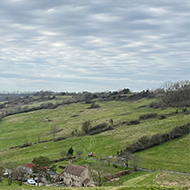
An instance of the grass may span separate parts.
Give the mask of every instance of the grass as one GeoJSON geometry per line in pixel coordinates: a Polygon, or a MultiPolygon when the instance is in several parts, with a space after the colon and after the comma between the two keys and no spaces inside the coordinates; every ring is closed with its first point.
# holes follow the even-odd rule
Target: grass
{"type": "MultiPolygon", "coordinates": [[[[178,186],[185,187],[185,186],[190,187],[190,176],[185,176],[177,174],[173,174],[166,172],[151,172],[153,173],[148,173],[143,175],[135,176],[131,179],[127,180],[123,183],[123,185],[132,186],[132,185],[135,186],[135,185],[140,186],[158,186],[162,185],[170,187],[178,186]]],[[[140,173],[141,175],[141,172],[140,173]]]]}
{"type": "MultiPolygon", "coordinates": [[[[170,131],[176,126],[186,124],[190,118],[189,116],[181,113],[168,117],[164,120],[154,119],[143,120],[137,125],[122,125],[116,129],[92,136],[76,137],[71,137],[71,132],[76,129],[80,134],[81,126],[84,121],[90,120],[93,126],[106,121],[109,125],[109,120],[113,118],[114,124],[119,124],[124,121],[128,121],[138,119],[141,114],[156,113],[159,115],[174,112],[177,108],[168,108],[163,110],[144,107],[139,109],[138,106],[146,105],[155,100],[149,99],[145,99],[134,102],[123,102],[119,101],[103,102],[98,102],[101,108],[95,109],[87,109],[90,104],[79,103],[61,106],[55,109],[47,110],[42,110],[10,116],[3,119],[0,123],[0,158],[3,162],[10,161],[15,161],[20,164],[25,164],[32,161],[33,158],[40,155],[47,156],[51,159],[55,159],[60,158],[60,152],[73,147],[74,151],[83,150],[83,156],[87,156],[90,151],[96,152],[98,157],[104,157],[110,155],[115,155],[117,151],[124,149],[130,144],[137,141],[141,137],[145,135],[151,136],[160,133],[164,133],[170,131]],[[9,150],[9,147],[23,144],[26,142],[33,143],[38,141],[38,137],[40,136],[40,140],[45,140],[52,139],[52,135],[47,135],[52,125],[54,125],[63,130],[55,135],[56,137],[60,137],[64,136],[69,138],[65,140],[56,142],[50,142],[39,144],[34,144],[33,146],[21,149],[15,149],[9,150]],[[78,117],[71,117],[74,115],[78,115],[78,117]],[[124,113],[131,113],[125,116],[124,113]]],[[[160,169],[164,169],[189,172],[188,167],[189,159],[188,151],[189,137],[188,135],[180,139],[177,139],[167,143],[142,152],[138,154],[143,158],[142,167],[160,169]],[[176,164],[170,164],[171,159],[176,164]]],[[[178,109],[180,113],[183,108],[178,109]]]]}
{"type": "Polygon", "coordinates": [[[178,139],[172,140],[162,145],[151,148],[138,153],[143,159],[143,167],[148,168],[154,170],[170,170],[184,172],[190,173],[190,143],[189,138],[190,140],[190,134],[178,139]]]}
{"type": "Polygon", "coordinates": [[[120,186],[125,184],[126,186],[131,179],[135,179],[139,177],[144,176],[149,173],[145,171],[141,171],[143,172],[137,172],[130,174],[120,177],[118,181],[114,183],[107,182],[103,185],[106,186],[120,186]]]}

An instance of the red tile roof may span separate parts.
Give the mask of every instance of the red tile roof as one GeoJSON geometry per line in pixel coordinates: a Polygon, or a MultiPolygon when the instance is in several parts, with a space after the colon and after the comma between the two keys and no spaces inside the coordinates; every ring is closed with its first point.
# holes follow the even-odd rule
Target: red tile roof
{"type": "Polygon", "coordinates": [[[33,163],[28,163],[24,166],[31,169],[34,168],[32,167],[36,165],[33,163]]]}
{"type": "MultiPolygon", "coordinates": [[[[34,168],[32,167],[36,165],[33,163],[29,163],[24,166],[31,169],[34,168]]],[[[48,167],[46,166],[42,167],[39,167],[39,169],[44,169],[42,168],[48,169],[48,167]]]]}

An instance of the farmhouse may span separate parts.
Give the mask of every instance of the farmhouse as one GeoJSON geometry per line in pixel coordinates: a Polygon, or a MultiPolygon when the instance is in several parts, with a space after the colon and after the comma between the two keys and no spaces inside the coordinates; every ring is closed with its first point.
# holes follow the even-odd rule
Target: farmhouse
{"type": "Polygon", "coordinates": [[[64,184],[71,186],[79,187],[83,187],[90,186],[90,185],[92,182],[91,177],[92,173],[90,168],[89,165],[72,165],[70,162],[68,165],[63,171],[60,175],[60,180],[62,180],[64,184]]]}

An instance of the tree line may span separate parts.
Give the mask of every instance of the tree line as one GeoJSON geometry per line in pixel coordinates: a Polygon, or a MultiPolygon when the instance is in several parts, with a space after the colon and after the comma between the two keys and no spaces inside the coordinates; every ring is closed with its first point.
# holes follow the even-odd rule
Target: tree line
{"type": "Polygon", "coordinates": [[[159,145],[174,139],[179,138],[189,133],[190,133],[190,123],[187,123],[187,124],[180,126],[175,127],[174,129],[169,132],[162,134],[158,134],[154,135],[150,138],[146,135],[142,137],[136,142],[132,144],[129,145],[125,150],[125,151],[133,153],[140,151],[145,150],[152,147],[159,145]]]}

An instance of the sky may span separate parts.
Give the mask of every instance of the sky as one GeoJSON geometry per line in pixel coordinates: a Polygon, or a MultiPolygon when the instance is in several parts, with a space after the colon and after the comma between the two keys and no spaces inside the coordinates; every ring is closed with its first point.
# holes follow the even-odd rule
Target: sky
{"type": "Polygon", "coordinates": [[[113,91],[128,88],[132,91],[139,91],[158,88],[166,81],[174,81],[189,80],[190,74],[190,0],[74,0],[0,0],[0,91],[33,91],[48,90],[60,92],[80,92],[85,91],[94,92],[113,91]]]}

